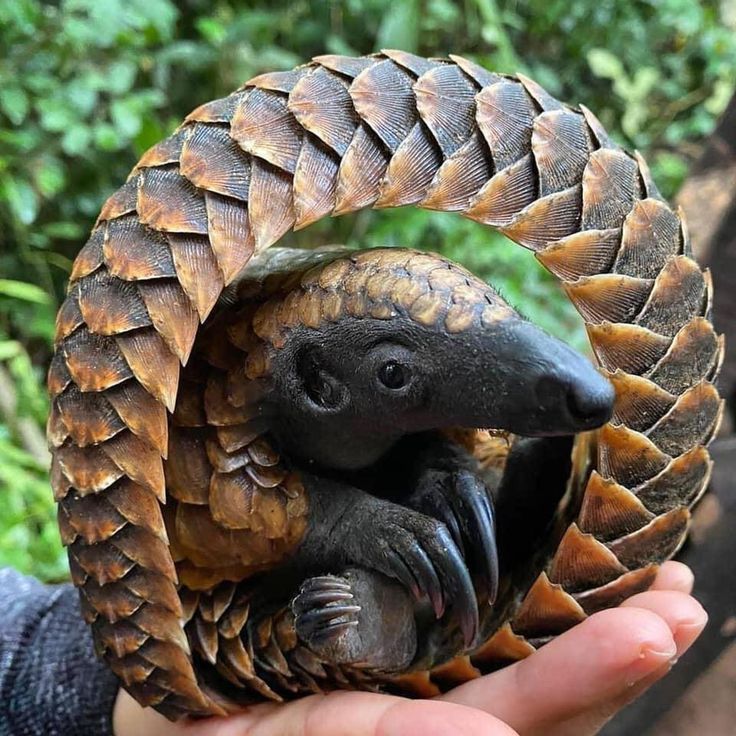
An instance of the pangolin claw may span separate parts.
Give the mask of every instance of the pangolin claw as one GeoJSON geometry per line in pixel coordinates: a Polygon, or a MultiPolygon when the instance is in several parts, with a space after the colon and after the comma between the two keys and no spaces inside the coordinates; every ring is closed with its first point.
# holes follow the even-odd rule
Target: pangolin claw
{"type": "Polygon", "coordinates": [[[292,610],[294,614],[297,633],[302,640],[314,645],[322,644],[329,639],[339,635],[348,629],[358,625],[357,617],[362,608],[358,605],[350,603],[353,597],[349,583],[343,579],[336,576],[321,576],[304,581],[292,604],[292,610]]]}

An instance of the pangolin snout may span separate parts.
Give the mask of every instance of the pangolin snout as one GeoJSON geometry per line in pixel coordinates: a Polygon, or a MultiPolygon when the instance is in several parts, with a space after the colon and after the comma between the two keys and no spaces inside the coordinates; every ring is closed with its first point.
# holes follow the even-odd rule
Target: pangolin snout
{"type": "Polygon", "coordinates": [[[505,384],[509,389],[500,405],[503,416],[508,417],[510,430],[522,435],[546,435],[569,434],[598,428],[611,418],[615,396],[613,386],[599,371],[587,357],[526,321],[512,321],[495,340],[495,356],[498,364],[505,364],[505,384]]]}
{"type": "Polygon", "coordinates": [[[611,418],[615,396],[613,387],[609,381],[601,375],[585,357],[570,351],[563,360],[548,366],[537,379],[533,392],[538,403],[541,417],[556,417],[559,430],[573,432],[585,431],[599,427],[611,418]]]}
{"type": "Polygon", "coordinates": [[[566,395],[567,409],[573,422],[577,424],[580,430],[596,428],[608,421],[612,414],[615,395],[611,384],[595,371],[586,380],[573,382],[569,387],[566,395]]]}

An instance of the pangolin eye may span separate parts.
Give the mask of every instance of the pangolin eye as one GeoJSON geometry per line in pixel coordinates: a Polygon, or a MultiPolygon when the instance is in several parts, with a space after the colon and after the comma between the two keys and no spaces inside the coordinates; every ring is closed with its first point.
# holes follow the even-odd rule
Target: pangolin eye
{"type": "Polygon", "coordinates": [[[378,377],[382,384],[388,388],[396,390],[402,388],[409,383],[410,375],[409,369],[406,366],[392,360],[385,363],[379,368],[378,377]]]}

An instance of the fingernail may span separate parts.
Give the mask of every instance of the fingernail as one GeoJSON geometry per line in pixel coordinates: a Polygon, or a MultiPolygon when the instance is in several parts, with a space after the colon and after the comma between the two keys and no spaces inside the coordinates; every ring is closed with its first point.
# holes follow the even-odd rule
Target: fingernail
{"type": "Polygon", "coordinates": [[[662,650],[655,649],[651,647],[643,646],[640,651],[639,658],[643,659],[649,656],[661,659],[668,659],[676,655],[676,647],[673,641],[672,647],[662,650]]]}
{"type": "Polygon", "coordinates": [[[709,618],[707,612],[703,609],[701,609],[700,613],[697,617],[680,621],[677,626],[677,628],[702,628],[706,626],[709,618]]]}
{"type": "Polygon", "coordinates": [[[665,667],[669,667],[672,660],[676,658],[678,654],[674,639],[671,646],[666,649],[659,649],[645,645],[641,647],[638,659],[632,662],[627,684],[630,688],[641,682],[646,682],[649,677],[658,672],[665,667]]]}
{"type": "Polygon", "coordinates": [[[705,626],[707,622],[707,618],[706,620],[699,622],[693,622],[681,623],[676,626],[675,630],[675,634],[683,632],[688,633],[696,631],[701,631],[705,626]]]}
{"type": "Polygon", "coordinates": [[[647,645],[643,645],[640,650],[639,659],[653,658],[668,661],[677,655],[677,646],[673,638],[670,645],[663,649],[658,649],[647,645]]]}
{"type": "Polygon", "coordinates": [[[685,653],[696,640],[706,626],[708,619],[707,614],[699,620],[683,622],[676,626],[673,633],[674,638],[677,645],[677,654],[680,656],[685,653]]]}

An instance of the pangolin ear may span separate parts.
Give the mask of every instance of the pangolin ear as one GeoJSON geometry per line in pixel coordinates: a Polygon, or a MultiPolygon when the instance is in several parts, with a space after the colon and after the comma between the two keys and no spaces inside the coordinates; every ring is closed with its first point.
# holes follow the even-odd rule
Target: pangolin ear
{"type": "Polygon", "coordinates": [[[333,412],[341,409],[348,403],[349,393],[347,386],[337,377],[320,349],[314,346],[302,348],[296,359],[296,368],[297,376],[306,399],[313,405],[324,411],[333,412]]]}

